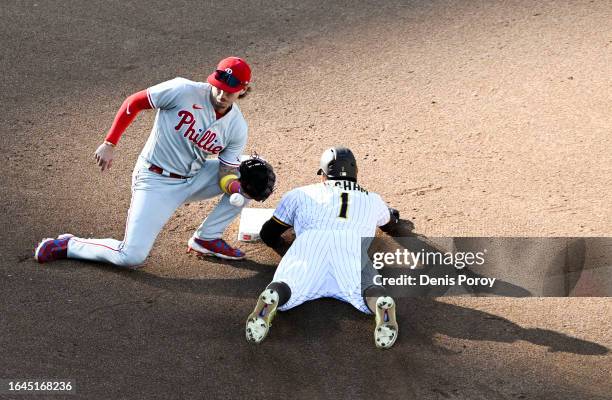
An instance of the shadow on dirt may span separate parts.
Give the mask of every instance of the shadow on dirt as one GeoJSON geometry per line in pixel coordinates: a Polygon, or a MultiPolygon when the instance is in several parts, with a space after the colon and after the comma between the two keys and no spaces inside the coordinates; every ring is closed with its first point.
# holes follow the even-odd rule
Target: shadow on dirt
{"type": "Polygon", "coordinates": [[[525,328],[505,318],[486,312],[424,298],[412,298],[398,300],[398,315],[407,316],[414,325],[415,333],[427,343],[432,343],[432,338],[438,335],[442,335],[454,338],[478,341],[487,341],[507,343],[511,343],[522,340],[541,346],[546,346],[550,352],[564,352],[583,355],[608,355],[609,349],[599,344],[569,336],[552,330],[537,328],[525,328]]]}
{"type": "MultiPolygon", "coordinates": [[[[482,311],[437,301],[430,298],[401,298],[397,300],[401,327],[405,338],[416,334],[419,340],[433,345],[433,338],[439,334],[455,338],[478,341],[487,341],[511,343],[521,340],[547,347],[552,352],[565,352],[584,355],[603,355],[609,352],[607,348],[599,344],[576,338],[550,330],[537,328],[524,328],[502,317],[482,311]]],[[[233,266],[258,271],[256,275],[242,279],[185,279],[163,278],[141,271],[125,274],[130,278],[147,285],[166,290],[211,295],[230,298],[252,298],[254,302],[258,293],[271,281],[273,274],[273,266],[247,261],[233,266]]],[[[302,318],[311,321],[306,331],[311,335],[323,337],[327,334],[316,330],[333,330],[331,321],[338,318],[333,315],[338,312],[347,313],[340,318],[353,320],[367,317],[350,307],[345,309],[335,306],[336,300],[317,300],[303,305],[291,311],[292,316],[299,314],[298,318],[290,318],[297,320],[302,318]],[[321,323],[313,322],[314,319],[319,319],[321,323]]]]}
{"type": "MultiPolygon", "coordinates": [[[[603,355],[609,352],[606,347],[596,343],[576,338],[550,330],[538,328],[524,328],[509,320],[486,312],[438,301],[433,298],[417,297],[415,298],[397,298],[398,312],[404,339],[434,346],[434,337],[441,335],[459,339],[511,343],[522,340],[538,345],[547,347],[549,352],[565,352],[583,355],[603,355]]],[[[224,298],[255,299],[258,294],[272,279],[274,273],[275,265],[261,263],[254,260],[244,260],[237,263],[208,257],[207,261],[239,269],[253,271],[253,275],[245,278],[225,279],[187,279],[160,277],[142,270],[134,271],[114,271],[145,285],[173,292],[184,292],[224,298]]],[[[282,319],[298,331],[307,332],[310,338],[325,337],[338,326],[338,320],[370,320],[370,316],[363,315],[349,306],[330,299],[324,299],[307,303],[282,315],[282,319]]],[[[413,227],[409,221],[402,223],[396,235],[406,236],[410,235],[417,237],[413,232],[413,227]]],[[[246,316],[249,310],[243,310],[246,316]]]]}
{"type": "MultiPolygon", "coordinates": [[[[434,293],[425,293],[419,297],[397,297],[399,320],[403,335],[399,339],[434,346],[434,337],[441,335],[464,340],[510,343],[522,340],[538,345],[547,347],[550,352],[565,352],[583,355],[603,355],[609,353],[609,349],[599,344],[576,338],[550,330],[538,328],[524,328],[505,318],[485,312],[436,300],[434,293]]],[[[207,262],[225,266],[229,269],[238,269],[254,272],[250,276],[242,278],[177,278],[163,277],[141,270],[121,270],[110,266],[89,262],[84,263],[124,277],[150,287],[177,293],[187,293],[224,298],[233,303],[235,299],[252,299],[254,304],[256,297],[272,279],[276,265],[263,263],[250,259],[236,262],[207,257],[207,262]]],[[[284,313],[281,318],[286,321],[287,326],[283,328],[284,323],[279,323],[276,331],[290,331],[295,334],[308,332],[308,340],[327,337],[335,329],[340,329],[339,321],[345,320],[360,321],[370,321],[371,317],[354,310],[351,306],[332,299],[323,299],[309,302],[297,308],[284,313]]],[[[414,225],[409,221],[402,220],[397,230],[385,238],[392,240],[396,237],[411,237],[423,239],[419,243],[427,249],[440,250],[437,246],[429,242],[427,238],[414,233],[414,225]]],[[[522,297],[523,293],[517,288],[509,284],[508,295],[522,297]]],[[[250,310],[250,302],[248,308],[242,310],[246,316],[250,310]]],[[[292,237],[290,232],[287,237],[290,242],[292,237]]]]}

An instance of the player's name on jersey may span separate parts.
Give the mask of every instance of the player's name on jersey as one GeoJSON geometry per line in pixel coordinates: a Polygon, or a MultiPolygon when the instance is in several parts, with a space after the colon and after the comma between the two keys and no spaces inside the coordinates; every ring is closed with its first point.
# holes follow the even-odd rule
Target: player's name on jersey
{"type": "Polygon", "coordinates": [[[368,191],[363,188],[356,183],[356,182],[345,180],[335,180],[337,181],[333,181],[334,186],[340,188],[344,190],[349,190],[360,191],[364,193],[368,194],[368,191]]]}
{"type": "Polygon", "coordinates": [[[469,277],[464,275],[460,275],[456,277],[452,277],[447,275],[443,277],[431,277],[425,274],[417,276],[412,276],[404,274],[394,277],[384,277],[381,275],[376,275],[372,278],[375,285],[390,286],[457,286],[463,285],[472,286],[487,286],[492,288],[497,278],[477,277],[469,277]]]}

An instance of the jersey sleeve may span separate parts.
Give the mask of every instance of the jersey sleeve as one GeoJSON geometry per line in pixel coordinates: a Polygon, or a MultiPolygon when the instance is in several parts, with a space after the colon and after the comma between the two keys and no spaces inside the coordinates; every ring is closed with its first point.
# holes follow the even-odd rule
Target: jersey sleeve
{"type": "Polygon", "coordinates": [[[117,145],[122,135],[135,118],[140,111],[153,108],[148,97],[148,91],[144,90],[133,94],[124,101],[116,115],[112,125],[105,138],[106,141],[114,145],[117,145]]]}
{"type": "Polygon", "coordinates": [[[232,139],[220,153],[219,152],[218,158],[221,163],[233,167],[239,167],[240,163],[240,157],[243,153],[247,143],[248,133],[248,129],[245,121],[243,119],[231,129],[230,135],[232,139]]]}
{"type": "Polygon", "coordinates": [[[376,220],[377,228],[386,224],[390,221],[390,213],[389,209],[387,205],[378,194],[376,194],[375,209],[376,220]]]}
{"type": "Polygon", "coordinates": [[[147,89],[150,104],[157,109],[171,109],[177,106],[178,100],[187,88],[187,79],[177,77],[171,80],[158,84],[147,89]]]}
{"type": "Polygon", "coordinates": [[[284,195],[275,210],[272,218],[276,220],[276,222],[280,223],[285,226],[294,226],[295,215],[299,205],[299,191],[293,190],[284,195]]]}

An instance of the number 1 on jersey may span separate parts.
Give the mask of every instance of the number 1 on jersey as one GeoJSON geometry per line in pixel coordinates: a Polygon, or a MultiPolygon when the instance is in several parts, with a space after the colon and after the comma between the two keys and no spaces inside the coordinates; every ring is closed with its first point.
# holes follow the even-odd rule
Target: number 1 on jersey
{"type": "Polygon", "coordinates": [[[341,206],[340,211],[338,217],[341,218],[347,219],[348,201],[349,193],[347,192],[342,192],[340,198],[341,196],[341,206]]]}

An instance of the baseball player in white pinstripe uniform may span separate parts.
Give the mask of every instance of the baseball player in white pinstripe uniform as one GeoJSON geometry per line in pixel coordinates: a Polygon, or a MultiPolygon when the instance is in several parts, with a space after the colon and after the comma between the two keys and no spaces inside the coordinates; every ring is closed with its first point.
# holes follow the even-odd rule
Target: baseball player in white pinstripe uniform
{"type": "Polygon", "coordinates": [[[398,330],[395,314],[395,302],[391,297],[385,296],[384,288],[373,284],[362,287],[362,274],[376,274],[370,264],[362,265],[362,237],[374,237],[376,227],[390,228],[399,221],[399,212],[388,207],[378,194],[367,191],[357,184],[357,168],[354,154],[346,147],[334,147],[325,151],[321,158],[320,183],[298,188],[285,194],[274,212],[273,217],[263,225],[260,236],[267,245],[276,248],[282,246],[281,233],[293,226],[297,238],[282,259],[277,269],[272,282],[260,295],[256,307],[246,320],[246,337],[249,342],[260,343],[267,335],[276,311],[288,310],[310,300],[326,297],[332,297],[349,303],[364,313],[375,313],[376,321],[374,336],[376,346],[380,348],[390,348],[397,338],[398,330]]]}

